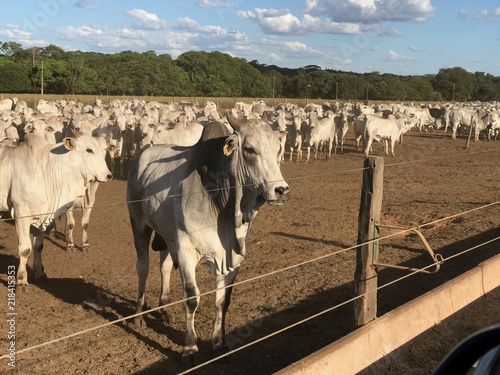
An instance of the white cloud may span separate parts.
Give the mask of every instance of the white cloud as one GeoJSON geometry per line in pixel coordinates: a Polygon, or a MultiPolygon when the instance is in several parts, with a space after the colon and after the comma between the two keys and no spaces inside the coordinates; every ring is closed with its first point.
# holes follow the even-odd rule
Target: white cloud
{"type": "Polygon", "coordinates": [[[135,9],[124,12],[126,15],[137,20],[141,22],[141,26],[150,29],[160,29],[164,28],[166,24],[165,21],[159,19],[157,15],[153,13],[150,13],[144,10],[140,9],[135,9]]]}
{"type": "Polygon", "coordinates": [[[211,25],[203,26],[199,25],[196,21],[188,17],[181,17],[177,21],[173,26],[175,29],[188,31],[197,33],[201,34],[205,34],[208,36],[214,37],[220,40],[224,40],[239,41],[247,40],[246,34],[238,31],[234,29],[225,29],[219,26],[215,25],[211,25]]]}
{"type": "Polygon", "coordinates": [[[286,9],[276,10],[278,9],[262,9],[258,8],[253,11],[237,11],[236,14],[242,18],[250,20],[258,24],[264,32],[272,34],[300,34],[304,31],[301,30],[301,21],[286,9]]]}
{"type": "Polygon", "coordinates": [[[417,46],[413,45],[409,45],[408,48],[410,51],[415,52],[422,52],[425,50],[417,46]]]}
{"type": "Polygon", "coordinates": [[[236,7],[232,4],[228,2],[209,0],[196,0],[196,5],[202,8],[226,8],[231,9],[236,7]]]}
{"type": "Polygon", "coordinates": [[[251,11],[237,11],[236,14],[242,18],[253,21],[258,24],[262,31],[268,34],[283,35],[302,35],[310,33],[341,34],[357,34],[372,31],[372,28],[367,28],[354,23],[339,23],[323,18],[318,18],[306,13],[301,20],[287,9],[262,9],[258,8],[251,11]]]}
{"type": "Polygon", "coordinates": [[[36,46],[41,46],[49,44],[43,40],[39,39],[34,39],[33,34],[22,29],[18,26],[12,25],[7,25],[0,28],[0,39],[11,41],[21,44],[25,48],[36,46]]]}
{"type": "Polygon", "coordinates": [[[270,55],[269,53],[269,60],[274,63],[279,63],[283,61],[283,60],[280,56],[275,53],[271,53],[270,55]]]}
{"type": "Polygon", "coordinates": [[[461,9],[458,13],[460,19],[464,21],[467,20],[479,20],[486,21],[491,20],[495,17],[499,17],[500,15],[500,7],[499,7],[492,11],[491,11],[484,9],[479,10],[477,13],[473,13],[470,11],[466,9],[461,9]]]}
{"type": "MultiPolygon", "coordinates": [[[[371,24],[382,24],[393,21],[414,21],[421,22],[426,20],[434,14],[435,9],[432,5],[430,0],[422,0],[418,1],[412,0],[347,0],[343,1],[333,0],[324,0],[324,15],[336,22],[349,22],[371,24]]],[[[317,12],[317,7],[313,9],[317,12]]]]}
{"type": "Polygon", "coordinates": [[[412,61],[413,59],[409,57],[402,55],[399,54],[391,50],[386,58],[386,61],[412,61]]]}

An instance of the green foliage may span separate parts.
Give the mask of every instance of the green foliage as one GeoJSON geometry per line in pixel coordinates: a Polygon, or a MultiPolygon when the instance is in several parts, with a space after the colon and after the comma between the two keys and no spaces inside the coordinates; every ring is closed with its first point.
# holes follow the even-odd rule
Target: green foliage
{"type": "Polygon", "coordinates": [[[27,93],[39,93],[42,85],[42,63],[44,94],[73,94],[135,96],[259,98],[295,98],[344,100],[432,101],[441,100],[456,101],[479,100],[485,101],[500,100],[500,78],[480,72],[471,73],[460,67],[441,69],[436,75],[414,76],[401,76],[376,72],[365,74],[328,70],[322,70],[320,66],[310,64],[298,69],[283,68],[275,65],[259,64],[258,60],[248,61],[220,52],[190,51],[179,55],[174,61],[168,53],[159,55],[154,51],[140,52],[128,51],[110,54],[76,51],[65,52],[62,48],[52,44],[45,47],[32,47],[25,49],[17,42],[0,42],[0,92],[27,93]]]}
{"type": "Polygon", "coordinates": [[[29,78],[29,69],[26,65],[10,63],[0,65],[0,87],[2,88],[2,92],[10,93],[25,92],[29,92],[31,86],[31,82],[29,78]]]}

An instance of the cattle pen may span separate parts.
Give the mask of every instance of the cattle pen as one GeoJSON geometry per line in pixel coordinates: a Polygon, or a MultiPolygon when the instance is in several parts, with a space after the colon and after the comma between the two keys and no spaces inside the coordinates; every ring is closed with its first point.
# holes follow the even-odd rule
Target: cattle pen
{"type": "MultiPolygon", "coordinates": [[[[158,321],[156,311],[159,282],[158,255],[152,254],[149,298],[153,308],[146,316],[147,327],[136,327],[129,321],[133,313],[136,294],[135,257],[125,201],[126,180],[118,179],[99,188],[89,228],[90,253],[66,252],[59,223],[55,232],[47,236],[44,262],[49,279],[16,292],[16,363],[18,373],[40,374],[62,372],[163,374],[192,373],[214,374],[227,373],[263,374],[276,372],[355,331],[354,300],[358,219],[364,155],[355,151],[352,130],[347,135],[345,153],[327,161],[321,158],[313,163],[282,163],[283,175],[290,185],[292,200],[276,210],[263,207],[252,228],[248,241],[248,256],[242,266],[228,314],[229,347],[235,350],[226,361],[213,361],[210,351],[210,334],[212,322],[212,277],[202,268],[198,271],[203,294],[197,323],[203,367],[192,369],[180,366],[179,349],[182,345],[183,319],[179,278],[174,274],[172,312],[178,318],[168,326],[158,321]]],[[[465,139],[452,141],[450,135],[436,130],[422,133],[414,130],[405,135],[404,143],[396,148],[396,157],[385,158],[384,191],[380,214],[381,223],[388,226],[419,227],[430,245],[444,260],[439,271],[430,275],[406,270],[380,267],[377,284],[388,285],[378,291],[377,314],[380,318],[406,303],[467,272],[499,253],[498,193],[500,186],[498,159],[500,150],[496,142],[473,142],[468,150],[464,150],[465,139]]],[[[407,231],[397,234],[381,227],[379,262],[419,269],[430,267],[436,263],[423,247],[421,237],[414,232],[407,231]]],[[[0,226],[0,265],[3,270],[17,264],[15,229],[11,222],[1,221],[0,226]]],[[[452,343],[425,361],[436,364],[451,347],[452,343]]],[[[375,145],[375,154],[382,155],[381,148],[375,145]]],[[[2,274],[1,282],[7,286],[7,276],[2,274]]]]}

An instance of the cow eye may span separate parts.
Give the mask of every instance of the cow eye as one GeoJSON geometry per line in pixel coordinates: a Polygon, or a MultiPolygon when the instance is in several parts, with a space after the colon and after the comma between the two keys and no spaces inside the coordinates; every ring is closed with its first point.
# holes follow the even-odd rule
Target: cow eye
{"type": "Polygon", "coordinates": [[[252,147],[245,147],[244,150],[244,152],[250,155],[255,155],[257,154],[256,150],[252,147]]]}
{"type": "Polygon", "coordinates": [[[94,152],[92,149],[88,148],[86,150],[87,153],[93,154],[94,152]]]}

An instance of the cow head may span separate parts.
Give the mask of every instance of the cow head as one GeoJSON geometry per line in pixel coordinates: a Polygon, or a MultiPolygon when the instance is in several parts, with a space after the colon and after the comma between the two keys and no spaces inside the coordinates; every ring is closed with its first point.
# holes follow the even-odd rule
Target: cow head
{"type": "Polygon", "coordinates": [[[114,178],[107,167],[103,152],[103,146],[92,136],[79,132],[73,131],[73,137],[67,137],[63,139],[63,146],[69,151],[73,152],[71,159],[74,163],[74,167],[80,170],[86,182],[92,182],[96,181],[101,182],[106,182],[114,178]]]}
{"type": "Polygon", "coordinates": [[[285,135],[282,133],[274,132],[266,121],[260,119],[250,120],[235,119],[229,112],[227,115],[228,122],[235,132],[226,138],[223,150],[224,154],[228,157],[235,153],[236,173],[241,181],[237,181],[248,189],[252,189],[258,193],[258,200],[263,202],[265,201],[272,205],[280,205],[286,202],[289,198],[289,186],[285,181],[281,173],[278,158],[281,148],[280,138],[285,135]]]}

